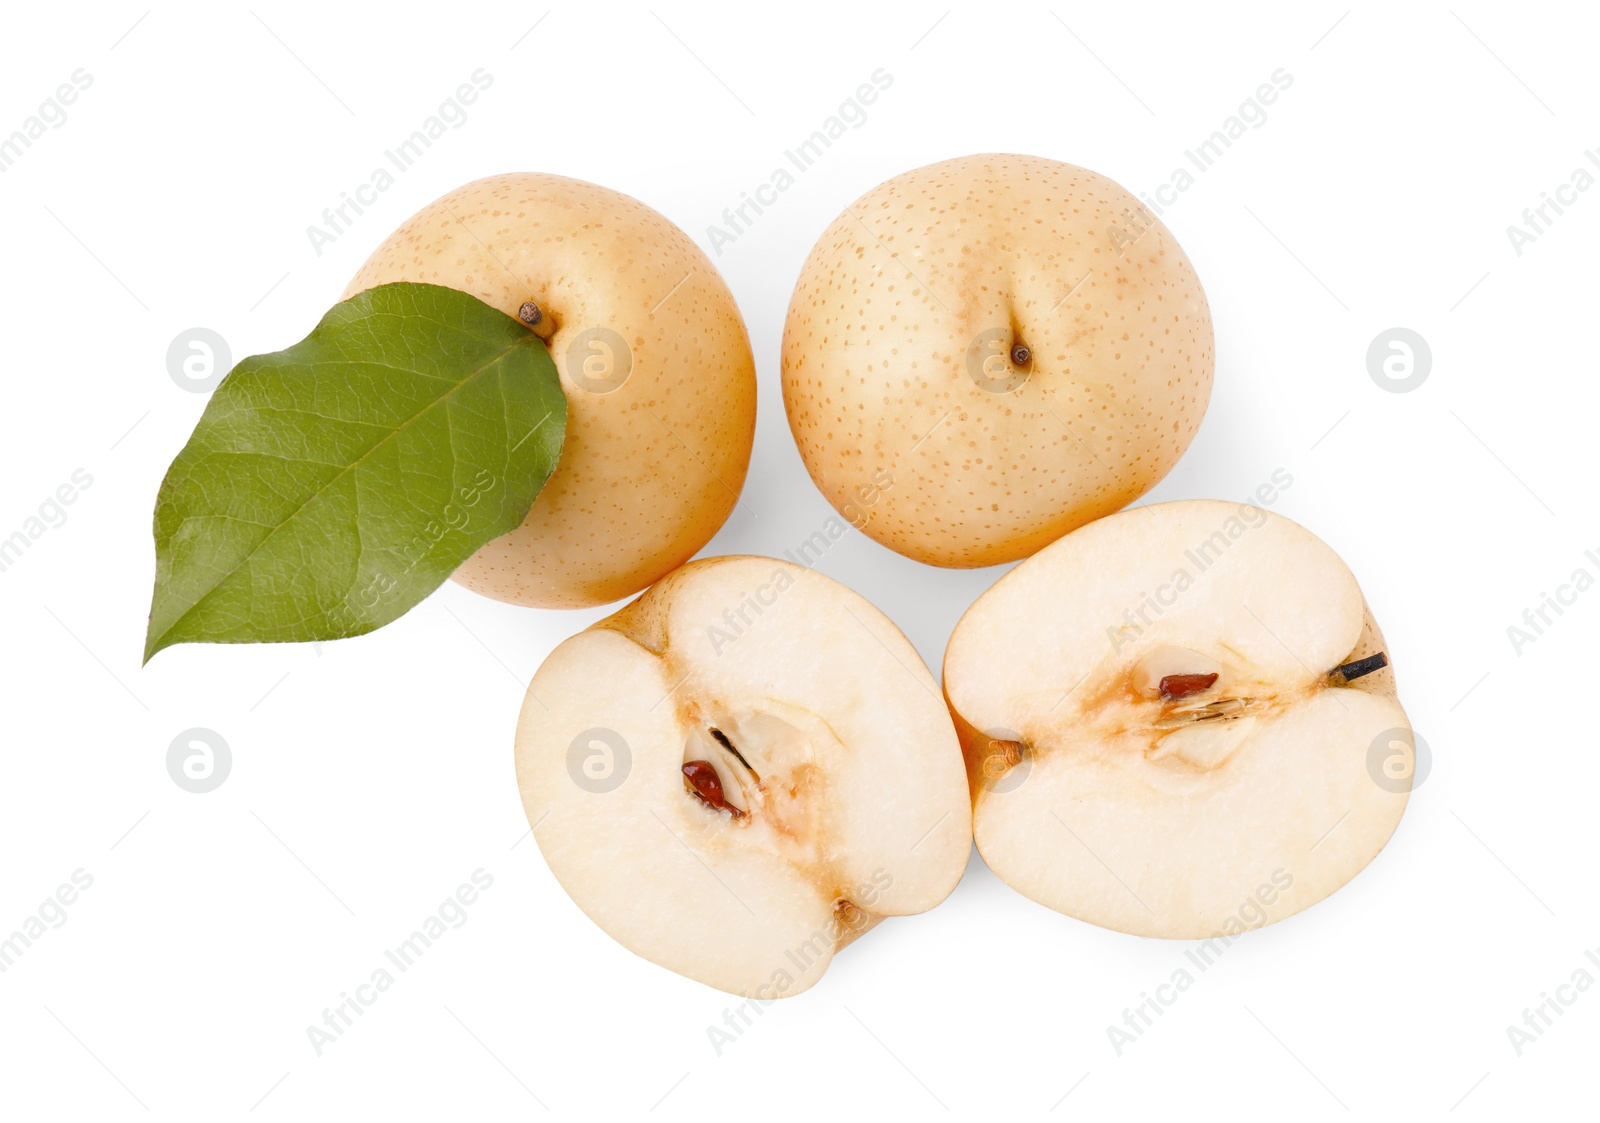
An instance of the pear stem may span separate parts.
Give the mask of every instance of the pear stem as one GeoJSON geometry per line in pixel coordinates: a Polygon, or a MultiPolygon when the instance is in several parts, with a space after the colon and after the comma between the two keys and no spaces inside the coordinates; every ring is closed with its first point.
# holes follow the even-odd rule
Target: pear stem
{"type": "Polygon", "coordinates": [[[1389,665],[1385,652],[1379,652],[1371,656],[1336,667],[1331,673],[1332,677],[1342,678],[1346,683],[1382,669],[1389,665]]]}
{"type": "Polygon", "coordinates": [[[540,305],[531,300],[523,303],[519,308],[517,318],[547,343],[555,331],[555,325],[552,317],[544,312],[540,305]]]}

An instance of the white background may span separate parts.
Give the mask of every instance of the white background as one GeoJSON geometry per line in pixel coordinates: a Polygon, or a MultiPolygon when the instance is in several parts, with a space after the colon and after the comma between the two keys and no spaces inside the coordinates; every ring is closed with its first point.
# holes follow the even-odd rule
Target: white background
{"type": "MultiPolygon", "coordinates": [[[[1599,145],[1592,26],[1574,7],[1254,5],[1211,14],[1188,4],[902,7],[861,3],[635,9],[582,6],[261,3],[257,6],[30,5],[11,8],[0,44],[0,134],[16,127],[78,67],[93,86],[0,179],[6,230],[0,292],[6,330],[0,537],[11,534],[80,467],[94,483],[0,580],[6,734],[0,788],[0,937],[81,867],[94,884],[0,979],[0,1115],[10,1118],[499,1118],[596,1113],[771,1116],[1047,1112],[1084,1117],[1482,1118],[1593,1105],[1600,994],[1587,991],[1519,1057],[1505,1032],[1598,948],[1595,692],[1600,593],[1586,593],[1519,655],[1505,631],[1600,548],[1593,495],[1597,189],[1518,255],[1505,232],[1599,145]],[[711,249],[705,231],[880,67],[894,82],[852,131],[716,260],[748,319],[763,400],[744,501],[705,553],[782,553],[831,514],[805,474],[783,417],[777,360],[786,301],[810,244],[847,202],[898,171],[967,152],[1016,151],[1079,163],[1151,192],[1278,67],[1294,85],[1164,216],[1203,278],[1217,326],[1217,386],[1199,438],[1151,498],[1245,497],[1280,467],[1295,477],[1276,508],[1319,533],[1350,562],[1387,633],[1402,697],[1434,763],[1387,850],[1333,899],[1240,941],[1120,1057],[1105,1030],[1183,964],[1184,945],[1132,938],[1057,916],[1006,888],[975,856],[959,889],[932,914],[886,923],[843,954],[814,990],[772,1006],[719,1057],[706,1033],[738,1001],[644,962],[614,944],[567,900],[530,841],[511,772],[511,735],[525,683],[554,644],[607,613],[514,609],[448,585],[394,626],[357,640],[313,646],[176,647],[138,666],[153,569],[150,514],[159,480],[206,402],[168,378],[167,344],[197,324],[222,333],[236,358],[298,341],[376,245],[409,214],[452,187],[494,172],[540,169],[592,180],[647,200],[711,249]],[[319,257],[304,232],[480,66],[495,78],[469,115],[319,257]],[[305,1033],[477,868],[494,884],[426,957],[319,1058],[305,1033]],[[164,763],[174,735],[200,725],[227,738],[234,767],[210,795],[181,791],[164,763]],[[1421,332],[1434,354],[1426,384],[1396,395],[1368,377],[1367,345],[1394,325],[1421,332]]],[[[851,535],[819,567],[880,605],[937,669],[953,623],[998,571],[938,572],[851,535]]]]}

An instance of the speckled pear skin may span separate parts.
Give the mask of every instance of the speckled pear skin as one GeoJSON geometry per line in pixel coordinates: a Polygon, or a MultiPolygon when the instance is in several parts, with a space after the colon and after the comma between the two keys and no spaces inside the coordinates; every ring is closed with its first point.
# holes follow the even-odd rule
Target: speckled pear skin
{"type": "Polygon", "coordinates": [[[495,599],[536,607],[580,607],[604,604],[631,595],[682,564],[713,536],[734,509],[748,469],[756,414],[756,378],[746,329],[730,291],[700,247],[668,219],[632,197],[592,184],[552,175],[521,172],[478,180],[449,193],[408,219],[365,263],[343,295],[398,281],[434,283],[467,292],[512,317],[530,300],[555,321],[549,347],[568,399],[567,431],[559,464],[520,528],[486,545],[456,571],[455,581],[495,599]]]}
{"type": "Polygon", "coordinates": [[[908,557],[939,566],[978,567],[1016,560],[1147,493],[1174,465],[1197,431],[1210,397],[1214,356],[1210,311],[1195,270],[1169,231],[1133,195],[1103,175],[1055,161],[1020,155],[975,155],[934,164],[894,177],[848,206],[814,246],[792,298],[783,337],[782,383],[790,427],[813,481],[836,508],[856,510],[872,495],[863,532],[908,557]],[[1011,358],[1018,342],[1032,352],[1020,367],[1011,358]]]}

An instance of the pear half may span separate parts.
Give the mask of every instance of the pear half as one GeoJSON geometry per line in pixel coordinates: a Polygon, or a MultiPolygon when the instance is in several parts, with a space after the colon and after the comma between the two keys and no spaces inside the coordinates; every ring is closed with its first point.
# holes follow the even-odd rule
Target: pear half
{"type": "Polygon", "coordinates": [[[1137,935],[1198,939],[1237,933],[1290,915],[1330,895],[1372,860],[1394,831],[1409,797],[1414,745],[1378,630],[1352,573],[1328,546],[1294,522],[1250,505],[1186,500],[1135,508],[1082,527],[1017,566],[974,603],[958,624],[947,649],[943,683],[969,765],[977,848],[997,876],[1024,894],[1069,916],[1137,935]]]}
{"type": "Polygon", "coordinates": [[[536,672],[524,703],[516,737],[516,767],[525,810],[549,867],[570,896],[606,932],[637,955],[711,986],[743,996],[770,999],[796,994],[816,983],[838,950],[884,917],[922,912],[943,901],[961,878],[971,847],[969,795],[956,733],[932,675],[896,626],[862,597],[826,577],[785,562],[759,557],[722,557],[694,562],[671,573],[622,610],[558,646],[536,672]]]}

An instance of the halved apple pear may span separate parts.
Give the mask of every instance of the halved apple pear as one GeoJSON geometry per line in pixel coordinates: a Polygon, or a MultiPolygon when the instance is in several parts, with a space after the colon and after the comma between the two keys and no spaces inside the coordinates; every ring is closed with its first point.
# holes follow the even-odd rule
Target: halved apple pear
{"type": "Polygon", "coordinates": [[[958,741],[934,680],[903,633],[870,603],[835,581],[788,563],[757,556],[700,560],[674,571],[621,611],[556,647],[532,680],[517,732],[517,778],[534,835],[556,877],[578,905],[619,943],[647,959],[711,986],[749,997],[776,998],[799,993],[818,981],[835,952],[884,917],[922,912],[941,902],[959,881],[971,849],[970,804],[958,741]]]}
{"type": "Polygon", "coordinates": [[[1328,896],[1368,864],[1392,835],[1409,796],[1413,746],[1381,635],[1353,575],[1331,548],[1294,522],[1256,507],[1213,501],[1185,501],[1139,507],[1083,526],[1017,566],[973,604],[953,632],[944,664],[944,688],[968,759],[977,847],[996,875],[1024,894],[1067,915],[1135,935],[1206,939],[1279,920],[1328,896]]]}

